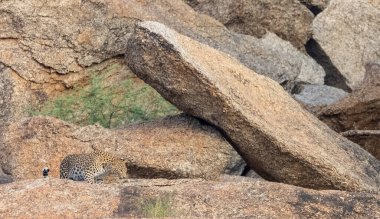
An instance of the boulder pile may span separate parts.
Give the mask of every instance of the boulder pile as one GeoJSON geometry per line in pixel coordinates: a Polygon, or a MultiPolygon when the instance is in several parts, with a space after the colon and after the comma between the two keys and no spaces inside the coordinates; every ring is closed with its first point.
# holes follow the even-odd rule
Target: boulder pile
{"type": "Polygon", "coordinates": [[[119,218],[151,217],[188,218],[380,218],[380,40],[380,2],[371,0],[261,0],[257,1],[209,0],[143,0],[37,1],[6,0],[0,2],[0,193],[0,218],[60,217],[119,218]],[[109,128],[104,128],[98,124],[81,126],[49,116],[34,116],[31,107],[37,107],[62,96],[65,92],[88,86],[92,76],[107,74],[107,86],[111,87],[117,82],[133,76],[133,83],[147,84],[183,113],[155,120],[109,128]],[[109,173],[101,184],[90,184],[59,179],[60,163],[67,154],[88,153],[94,150],[104,150],[126,160],[129,178],[122,180],[109,173]],[[43,176],[42,171],[46,167],[50,169],[49,176],[43,176]]]}

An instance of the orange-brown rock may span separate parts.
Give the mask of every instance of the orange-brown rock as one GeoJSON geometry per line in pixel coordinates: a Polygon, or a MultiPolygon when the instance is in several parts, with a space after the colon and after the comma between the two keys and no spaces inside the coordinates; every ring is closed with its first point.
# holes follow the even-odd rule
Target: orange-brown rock
{"type": "Polygon", "coordinates": [[[370,64],[366,66],[366,75],[362,83],[349,95],[334,104],[321,107],[311,108],[311,109],[318,117],[320,119],[327,124],[333,129],[339,132],[342,132],[350,130],[380,130],[380,64],[370,64]]]}
{"type": "Polygon", "coordinates": [[[305,50],[304,46],[310,38],[312,34],[312,30],[311,25],[314,18],[313,14],[303,5],[297,0],[255,0],[257,1],[247,0],[240,1],[232,0],[187,0],[186,2],[194,8],[198,12],[206,14],[215,18],[222,23],[229,29],[236,32],[244,34],[251,35],[261,38],[268,31],[275,33],[283,39],[289,41],[296,47],[301,50],[305,50]]]}
{"type": "Polygon", "coordinates": [[[309,109],[317,115],[319,119],[326,123],[331,128],[338,132],[342,132],[347,137],[351,140],[359,144],[377,158],[380,159],[380,140],[378,132],[380,132],[380,65],[374,63],[366,65],[366,73],[363,82],[352,93],[336,103],[327,106],[313,107],[309,106],[309,109]]]}
{"type": "Polygon", "coordinates": [[[83,127],[76,126],[50,117],[38,117],[26,118],[19,122],[11,124],[5,134],[5,141],[0,150],[0,164],[5,173],[9,174],[16,180],[41,178],[43,167],[48,167],[50,171],[49,175],[53,177],[59,177],[59,168],[61,160],[68,154],[91,152],[95,148],[104,150],[126,159],[130,177],[137,177],[154,178],[158,177],[167,178],[190,178],[199,177],[208,179],[217,177],[224,172],[238,155],[220,133],[208,125],[202,124],[197,120],[188,116],[175,116],[152,122],[139,124],[117,129],[106,129],[96,125],[83,127]]]}
{"type": "Polygon", "coordinates": [[[356,144],[349,141],[330,129],[316,118],[306,111],[294,100],[276,83],[272,80],[257,74],[244,66],[235,59],[212,48],[188,38],[157,22],[141,22],[137,28],[136,33],[129,42],[128,50],[135,52],[126,54],[130,68],[141,78],[157,90],[164,97],[185,112],[203,119],[220,128],[225,134],[250,167],[266,178],[278,181],[316,189],[371,190],[379,190],[380,184],[380,162],[356,144]]]}
{"type": "MultiPolygon", "coordinates": [[[[248,66],[263,74],[271,72],[273,78],[291,90],[295,83],[301,82],[312,83],[323,83],[324,70],[310,58],[295,49],[288,43],[273,35],[259,39],[230,32],[220,23],[208,16],[201,16],[181,0],[150,0],[146,1],[134,0],[127,1],[111,0],[103,0],[81,1],[74,0],[45,2],[38,0],[31,0],[27,2],[18,0],[9,0],[0,2],[0,84],[2,88],[0,92],[1,105],[0,112],[0,121],[18,119],[25,115],[25,110],[33,104],[57,96],[63,91],[81,83],[97,70],[111,65],[126,52],[127,42],[134,29],[136,22],[143,20],[154,20],[162,22],[196,39],[226,52],[239,59],[248,66]],[[267,64],[267,60],[282,60],[276,64],[267,64]]],[[[121,69],[121,75],[126,74],[129,70],[121,69]]],[[[4,125],[3,121],[0,126],[4,125]]]]}
{"type": "Polygon", "coordinates": [[[379,160],[380,160],[380,130],[350,130],[342,133],[343,136],[356,143],[363,147],[366,150],[379,160]]]}
{"type": "Polygon", "coordinates": [[[3,218],[102,218],[111,216],[120,203],[120,189],[115,186],[98,185],[57,179],[39,179],[35,180],[29,180],[0,185],[0,191],[2,198],[0,201],[0,217],[3,218]]]}
{"type": "Polygon", "coordinates": [[[231,181],[204,181],[195,179],[165,180],[161,179],[153,180],[131,180],[122,184],[91,184],[51,178],[20,181],[8,184],[0,185],[0,218],[131,218],[154,217],[159,211],[161,216],[176,218],[376,218],[380,217],[379,206],[379,195],[364,193],[357,193],[337,191],[317,191],[283,184],[263,182],[254,180],[237,182],[231,181]]]}

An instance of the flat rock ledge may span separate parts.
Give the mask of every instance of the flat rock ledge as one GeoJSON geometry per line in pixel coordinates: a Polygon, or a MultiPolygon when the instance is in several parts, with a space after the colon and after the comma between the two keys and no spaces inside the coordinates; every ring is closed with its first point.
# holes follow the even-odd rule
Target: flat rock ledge
{"type": "Polygon", "coordinates": [[[226,141],[218,131],[206,124],[202,124],[195,118],[184,115],[178,115],[165,118],[155,121],[142,123],[116,129],[108,129],[95,125],[81,127],[50,117],[41,116],[25,118],[17,122],[12,123],[4,134],[5,138],[4,144],[0,145],[0,167],[7,174],[11,175],[14,180],[36,179],[42,177],[42,169],[47,166],[50,170],[49,176],[59,177],[59,167],[63,158],[69,154],[89,153],[95,148],[107,151],[126,160],[129,176],[139,178],[200,178],[211,179],[216,178],[229,169],[233,169],[234,161],[241,159],[230,144],[226,141]]]}
{"type": "Polygon", "coordinates": [[[163,216],[173,218],[379,218],[380,196],[375,194],[334,191],[318,191],[277,183],[271,183],[253,179],[239,182],[235,181],[206,181],[198,179],[188,179],[168,180],[164,179],[146,180],[129,180],[120,184],[91,184],[51,178],[20,181],[0,186],[0,218],[135,218],[163,216]],[[157,214],[158,208],[161,213],[157,214]]]}

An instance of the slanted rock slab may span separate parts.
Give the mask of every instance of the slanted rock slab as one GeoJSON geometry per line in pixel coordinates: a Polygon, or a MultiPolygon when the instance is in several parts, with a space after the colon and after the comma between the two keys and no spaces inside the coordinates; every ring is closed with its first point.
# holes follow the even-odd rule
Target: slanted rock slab
{"type": "Polygon", "coordinates": [[[172,103],[185,112],[205,120],[221,129],[250,167],[268,179],[316,189],[371,190],[378,190],[380,185],[380,162],[357,145],[340,136],[305,110],[275,82],[250,70],[235,59],[212,48],[195,41],[176,32],[157,22],[143,22],[137,27],[136,34],[132,36],[128,44],[128,52],[126,56],[129,67],[141,78],[153,87],[172,103]]]}

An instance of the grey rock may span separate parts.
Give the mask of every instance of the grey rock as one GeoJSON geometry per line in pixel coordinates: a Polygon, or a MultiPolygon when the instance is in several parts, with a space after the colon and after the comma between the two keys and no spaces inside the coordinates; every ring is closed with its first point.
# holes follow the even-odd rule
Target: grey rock
{"type": "Polygon", "coordinates": [[[346,96],[348,95],[348,93],[340,89],[333,87],[325,85],[301,85],[301,90],[298,94],[294,94],[295,99],[307,105],[314,106],[327,105],[332,104],[342,99],[346,96]]]}
{"type": "Polygon", "coordinates": [[[13,182],[13,178],[9,175],[4,173],[0,167],[0,184],[4,184],[13,182]]]}
{"type": "Polygon", "coordinates": [[[326,9],[316,17],[313,23],[313,37],[326,54],[342,76],[344,77],[348,86],[353,90],[361,83],[365,76],[365,66],[369,63],[375,63],[380,64],[380,1],[358,0],[333,0],[326,9]]]}

